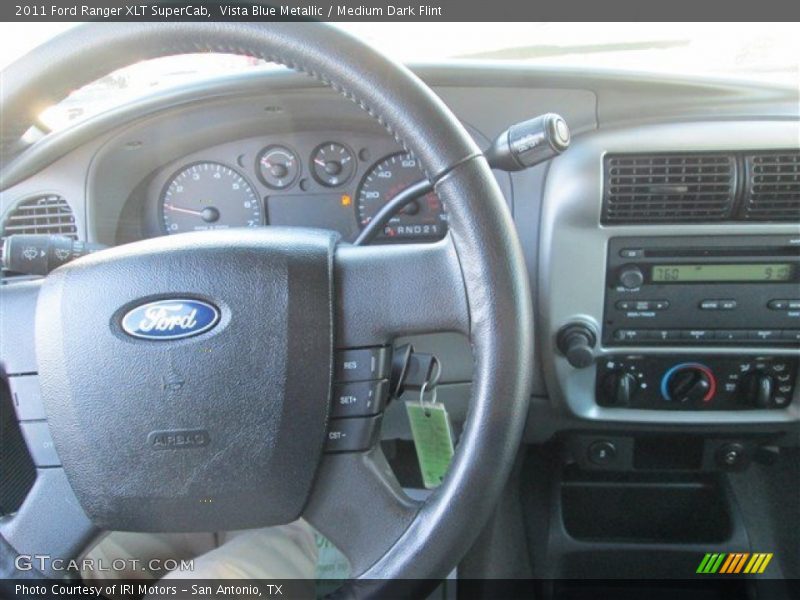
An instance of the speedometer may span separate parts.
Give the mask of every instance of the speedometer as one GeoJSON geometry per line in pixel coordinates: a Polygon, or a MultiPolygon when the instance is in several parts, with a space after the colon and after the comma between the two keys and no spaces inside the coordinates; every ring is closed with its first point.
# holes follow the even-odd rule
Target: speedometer
{"type": "MultiPolygon", "coordinates": [[[[388,157],[376,164],[363,178],[358,191],[356,207],[358,223],[363,229],[386,204],[400,192],[423,178],[423,174],[414,158],[406,153],[399,153],[388,157]]],[[[414,240],[440,239],[447,231],[447,218],[440,201],[433,191],[410,203],[390,220],[377,239],[385,240],[395,238],[414,240]]]]}
{"type": "Polygon", "coordinates": [[[233,169],[220,163],[210,162],[198,162],[185,167],[170,178],[162,193],[161,202],[163,222],[167,233],[174,233],[238,227],[255,227],[262,224],[262,211],[259,197],[243,176],[233,169]]]}

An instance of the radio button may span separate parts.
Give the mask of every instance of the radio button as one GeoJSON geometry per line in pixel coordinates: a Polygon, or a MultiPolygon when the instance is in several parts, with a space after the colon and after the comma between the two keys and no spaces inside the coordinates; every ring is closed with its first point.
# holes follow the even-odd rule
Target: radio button
{"type": "Polygon", "coordinates": [[[690,330],[681,330],[681,339],[686,340],[691,340],[701,342],[706,342],[711,341],[714,337],[714,331],[710,330],[705,330],[694,329],[690,330]]]}
{"type": "Polygon", "coordinates": [[[783,330],[781,333],[781,338],[784,340],[795,341],[800,342],[800,330],[783,330]]]}
{"type": "Polygon", "coordinates": [[[719,341],[728,342],[738,342],[744,340],[748,338],[747,332],[738,330],[717,330],[715,333],[715,340],[719,341]]]}
{"type": "Polygon", "coordinates": [[[634,258],[641,258],[644,254],[644,250],[640,248],[626,248],[619,251],[619,256],[623,258],[629,259],[634,258]]]}
{"type": "Polygon", "coordinates": [[[748,333],[748,339],[760,341],[764,342],[774,340],[780,338],[780,330],[750,330],[748,333]]]}
{"type": "Polygon", "coordinates": [[[640,268],[634,265],[629,265],[622,269],[619,274],[619,283],[624,287],[628,289],[635,289],[640,287],[644,282],[644,275],[640,268]]]}
{"type": "Polygon", "coordinates": [[[638,330],[620,329],[615,332],[614,336],[616,340],[621,341],[626,341],[633,342],[638,341],[644,339],[643,331],[638,330]]]}
{"type": "Polygon", "coordinates": [[[721,307],[718,300],[702,300],[699,307],[703,310],[717,310],[721,307]]]}
{"type": "Polygon", "coordinates": [[[669,301],[665,300],[657,300],[653,302],[653,308],[658,311],[660,310],[664,310],[668,309],[670,304],[669,301]]]}
{"type": "Polygon", "coordinates": [[[647,333],[647,339],[650,341],[664,343],[681,339],[680,330],[668,330],[649,330],[647,333]]]}
{"type": "Polygon", "coordinates": [[[784,300],[774,299],[767,302],[767,307],[771,310],[788,310],[789,300],[784,300]]]}
{"type": "Polygon", "coordinates": [[[719,305],[721,310],[734,310],[737,306],[736,300],[720,300],[719,305]]]}
{"type": "Polygon", "coordinates": [[[795,310],[800,310],[800,299],[774,299],[767,302],[767,307],[772,310],[779,310],[783,311],[788,310],[794,311],[795,310]]]}

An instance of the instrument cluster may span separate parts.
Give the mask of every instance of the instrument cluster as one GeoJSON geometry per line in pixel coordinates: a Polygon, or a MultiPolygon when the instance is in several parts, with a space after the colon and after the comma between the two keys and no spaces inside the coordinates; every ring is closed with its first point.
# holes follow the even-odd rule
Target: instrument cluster
{"type": "MultiPolygon", "coordinates": [[[[346,241],[352,241],[386,203],[407,187],[420,181],[424,176],[415,159],[383,136],[365,134],[295,133],[282,136],[265,136],[221,144],[181,158],[159,169],[147,185],[148,208],[146,229],[152,236],[237,227],[257,227],[270,225],[314,227],[337,230],[346,241]]],[[[442,238],[447,232],[447,216],[436,194],[432,192],[409,204],[388,223],[376,241],[380,243],[435,241],[442,238]]]]}

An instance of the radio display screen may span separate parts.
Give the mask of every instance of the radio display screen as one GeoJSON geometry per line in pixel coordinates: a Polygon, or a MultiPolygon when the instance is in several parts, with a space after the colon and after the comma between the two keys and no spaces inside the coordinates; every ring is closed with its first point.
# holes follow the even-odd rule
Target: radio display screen
{"type": "Polygon", "coordinates": [[[722,282],[783,282],[790,281],[792,276],[792,265],[788,263],[765,263],[751,264],[692,264],[670,265],[654,265],[652,269],[652,283],[678,283],[695,282],[699,283],[722,282]]]}

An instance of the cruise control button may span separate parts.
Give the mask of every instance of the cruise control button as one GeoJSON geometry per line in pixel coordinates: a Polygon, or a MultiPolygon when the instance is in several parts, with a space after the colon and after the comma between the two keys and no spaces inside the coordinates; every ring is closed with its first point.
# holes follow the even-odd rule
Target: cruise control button
{"type": "Polygon", "coordinates": [[[384,408],[388,395],[388,379],[376,381],[368,381],[338,384],[334,384],[333,395],[332,417],[356,417],[374,415],[380,413],[384,408]]]}
{"type": "Polygon", "coordinates": [[[34,463],[38,467],[47,467],[60,466],[61,462],[55,449],[48,425],[46,421],[38,421],[34,422],[24,422],[20,424],[23,435],[34,463]]]}
{"type": "Polygon", "coordinates": [[[329,453],[344,452],[355,452],[366,451],[375,444],[382,416],[378,415],[373,417],[359,418],[332,419],[329,424],[325,447],[325,452],[329,453]]]}
{"type": "Polygon", "coordinates": [[[390,365],[389,349],[385,347],[373,347],[369,348],[345,349],[336,352],[334,369],[335,381],[344,382],[361,381],[383,379],[388,377],[390,365]]]}
{"type": "Polygon", "coordinates": [[[28,376],[17,376],[9,377],[8,380],[13,402],[17,415],[18,421],[39,420],[46,419],[46,413],[42,402],[38,376],[34,375],[28,376]]]}

